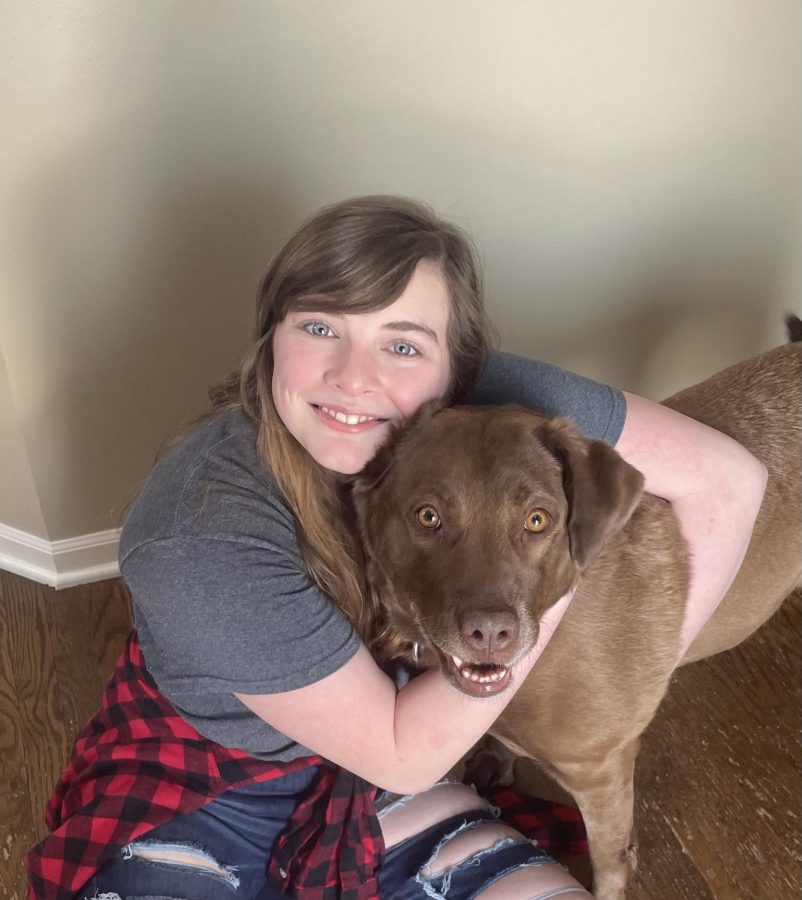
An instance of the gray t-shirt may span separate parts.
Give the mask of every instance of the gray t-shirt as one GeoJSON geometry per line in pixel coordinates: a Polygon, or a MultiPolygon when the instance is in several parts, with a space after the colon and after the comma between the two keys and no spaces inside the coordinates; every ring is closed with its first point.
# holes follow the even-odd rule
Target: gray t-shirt
{"type": "MultiPolygon", "coordinates": [[[[204,736],[262,758],[289,760],[312,753],[262,721],[234,697],[234,692],[257,694],[287,691],[316,682],[343,666],[355,653],[361,641],[346,618],[306,573],[295,532],[293,518],[271,474],[257,454],[255,426],[240,411],[227,411],[216,416],[182,441],[156,466],[125,522],[120,545],[120,568],[133,596],[135,622],[147,667],[174,708],[204,736]]],[[[615,444],[627,413],[622,392],[543,363],[504,353],[493,354],[470,400],[482,404],[517,402],[552,414],[570,416],[586,434],[615,444]]]]}

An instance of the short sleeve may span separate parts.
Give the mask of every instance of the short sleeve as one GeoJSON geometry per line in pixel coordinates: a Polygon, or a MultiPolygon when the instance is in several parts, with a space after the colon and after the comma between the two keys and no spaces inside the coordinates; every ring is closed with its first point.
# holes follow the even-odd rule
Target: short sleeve
{"type": "Polygon", "coordinates": [[[125,559],[121,570],[134,596],[136,624],[147,652],[146,662],[160,689],[169,695],[225,692],[266,693],[292,690],[314,682],[336,671],[354,655],[361,641],[346,617],[280,546],[249,537],[184,535],[149,541],[138,546],[125,559]]]}
{"type": "Polygon", "coordinates": [[[509,403],[517,403],[549,415],[570,418],[587,436],[614,444],[620,436],[626,417],[626,398],[620,390],[541,361],[501,351],[492,353],[467,399],[469,403],[479,405],[499,405],[509,403]]]}

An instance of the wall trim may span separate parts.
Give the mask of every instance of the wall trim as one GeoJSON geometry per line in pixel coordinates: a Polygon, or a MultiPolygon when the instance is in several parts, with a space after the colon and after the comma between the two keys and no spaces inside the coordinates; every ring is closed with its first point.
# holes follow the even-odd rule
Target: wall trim
{"type": "Polygon", "coordinates": [[[52,542],[0,523],[0,568],[58,589],[112,578],[119,577],[118,550],[121,529],[109,530],[52,542]]]}

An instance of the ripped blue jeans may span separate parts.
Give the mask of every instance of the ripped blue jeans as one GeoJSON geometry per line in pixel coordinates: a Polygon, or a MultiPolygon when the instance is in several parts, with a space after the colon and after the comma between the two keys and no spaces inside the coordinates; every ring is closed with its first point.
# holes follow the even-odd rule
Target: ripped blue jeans
{"type": "MultiPolygon", "coordinates": [[[[196,812],[176,816],[125,847],[96,874],[79,894],[80,900],[238,900],[281,900],[284,896],[266,882],[265,873],[275,839],[286,826],[300,796],[310,786],[318,771],[314,767],[260,784],[228,791],[196,812]]],[[[549,857],[527,840],[506,840],[432,877],[423,874],[443,841],[483,823],[497,821],[492,810],[476,809],[445,819],[389,849],[379,879],[381,900],[471,900],[500,878],[516,869],[551,862],[549,857]]]]}

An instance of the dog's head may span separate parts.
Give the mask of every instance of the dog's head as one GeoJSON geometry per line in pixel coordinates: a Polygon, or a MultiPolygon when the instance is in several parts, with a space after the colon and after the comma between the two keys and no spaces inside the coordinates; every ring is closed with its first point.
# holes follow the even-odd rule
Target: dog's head
{"type": "Polygon", "coordinates": [[[355,481],[353,493],[360,531],[368,555],[368,575],[377,590],[398,655],[411,654],[414,644],[422,649],[426,666],[440,665],[460,691],[476,696],[489,696],[507,688],[510,667],[536,643],[541,615],[568,591],[633,512],[643,489],[643,477],[606,443],[588,439],[567,420],[547,418],[518,406],[445,408],[429,403],[406,427],[395,432],[355,481]]]}

